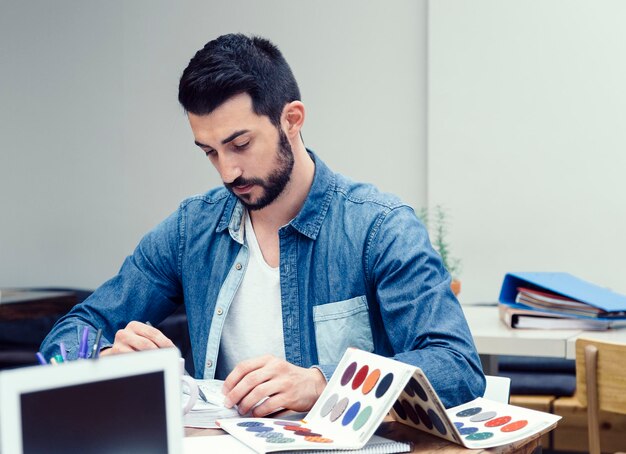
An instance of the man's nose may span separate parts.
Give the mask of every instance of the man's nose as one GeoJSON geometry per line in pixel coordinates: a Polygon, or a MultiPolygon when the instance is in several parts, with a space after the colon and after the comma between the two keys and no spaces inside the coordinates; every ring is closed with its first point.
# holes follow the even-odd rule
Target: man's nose
{"type": "Polygon", "coordinates": [[[230,184],[243,174],[243,171],[240,165],[236,159],[223,158],[220,161],[218,170],[220,174],[221,178],[224,183],[230,184]]]}

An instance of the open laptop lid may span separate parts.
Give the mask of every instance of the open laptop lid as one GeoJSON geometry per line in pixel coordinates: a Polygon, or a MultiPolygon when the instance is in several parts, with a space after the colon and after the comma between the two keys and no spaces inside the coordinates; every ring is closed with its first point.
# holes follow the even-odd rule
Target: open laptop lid
{"type": "Polygon", "coordinates": [[[96,360],[82,360],[64,363],[54,366],[37,366],[0,372],[0,453],[7,454],[58,453],[83,452],[92,454],[117,453],[152,453],[177,454],[182,452],[183,427],[182,422],[179,353],[176,349],[161,349],[134,353],[103,357],[96,360]]]}

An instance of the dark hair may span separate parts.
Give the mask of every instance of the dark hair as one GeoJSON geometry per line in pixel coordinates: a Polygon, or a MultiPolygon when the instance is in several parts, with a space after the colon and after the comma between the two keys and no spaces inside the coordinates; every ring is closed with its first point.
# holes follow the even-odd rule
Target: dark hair
{"type": "Polygon", "coordinates": [[[179,101],[186,111],[198,115],[208,114],[234,95],[247,92],[252,99],[254,113],[258,115],[266,115],[274,125],[278,126],[284,105],[292,101],[301,99],[297,83],[289,66],[277,47],[269,41],[260,37],[249,37],[242,34],[227,34],[209,42],[195,54],[182,74],[179,85],[179,101]]]}

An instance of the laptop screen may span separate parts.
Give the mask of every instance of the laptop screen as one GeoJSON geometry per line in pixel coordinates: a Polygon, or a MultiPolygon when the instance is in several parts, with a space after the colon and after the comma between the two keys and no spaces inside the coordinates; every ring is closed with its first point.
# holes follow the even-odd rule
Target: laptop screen
{"type": "Polygon", "coordinates": [[[179,352],[175,349],[161,349],[149,351],[108,356],[100,359],[72,361],[53,366],[36,366],[0,372],[0,450],[1,454],[67,453],[114,454],[133,453],[180,454],[182,447],[183,428],[182,423],[179,352]]]}
{"type": "Polygon", "coordinates": [[[94,454],[117,453],[142,453],[167,454],[166,411],[164,393],[164,379],[162,371],[101,381],[21,394],[22,437],[24,454],[84,452],[94,454]]]}

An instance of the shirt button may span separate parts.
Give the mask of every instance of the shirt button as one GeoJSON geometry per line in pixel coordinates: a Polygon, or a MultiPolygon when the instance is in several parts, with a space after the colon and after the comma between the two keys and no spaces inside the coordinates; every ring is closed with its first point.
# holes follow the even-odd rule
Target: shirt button
{"type": "Polygon", "coordinates": [[[241,263],[237,263],[235,267],[237,271],[238,270],[241,270],[242,268],[242,267],[241,263]]]}
{"type": "Polygon", "coordinates": [[[222,308],[218,308],[216,312],[218,314],[216,315],[221,315],[223,314],[223,310],[222,308]]]}
{"type": "Polygon", "coordinates": [[[207,365],[209,368],[212,367],[212,363],[213,364],[211,360],[210,359],[207,363],[207,365]]]}

